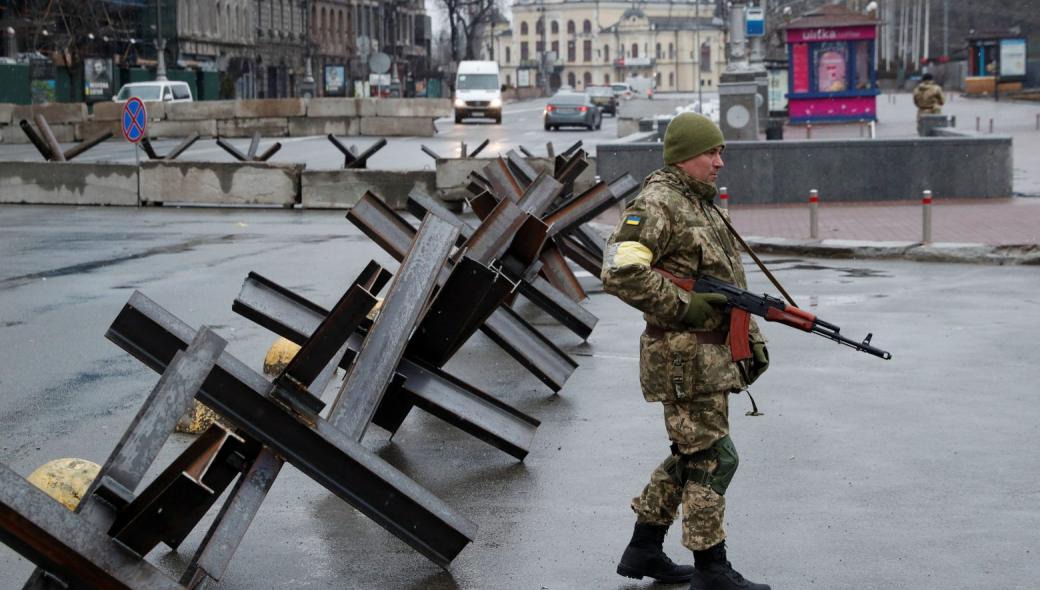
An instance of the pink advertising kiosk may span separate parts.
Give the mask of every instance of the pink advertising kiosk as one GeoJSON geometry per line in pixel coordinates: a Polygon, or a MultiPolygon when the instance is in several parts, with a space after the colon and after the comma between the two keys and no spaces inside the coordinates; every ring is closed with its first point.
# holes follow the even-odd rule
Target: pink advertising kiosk
{"type": "Polygon", "coordinates": [[[789,119],[792,123],[866,121],[876,121],[876,97],[879,93],[876,74],[875,49],[878,21],[839,5],[825,5],[784,25],[789,61],[788,97],[789,119]]]}

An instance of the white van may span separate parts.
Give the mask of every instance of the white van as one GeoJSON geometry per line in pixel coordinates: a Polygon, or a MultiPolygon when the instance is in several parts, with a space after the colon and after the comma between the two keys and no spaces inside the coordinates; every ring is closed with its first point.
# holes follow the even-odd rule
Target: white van
{"type": "Polygon", "coordinates": [[[190,86],[185,81],[152,81],[125,84],[113,98],[113,102],[125,102],[132,97],[136,97],[144,101],[184,102],[193,102],[190,86]]]}
{"type": "Polygon", "coordinates": [[[494,119],[496,123],[500,124],[502,115],[502,99],[498,65],[495,61],[461,61],[458,67],[455,86],[454,115],[456,123],[461,123],[463,118],[470,117],[485,117],[494,119]]]}

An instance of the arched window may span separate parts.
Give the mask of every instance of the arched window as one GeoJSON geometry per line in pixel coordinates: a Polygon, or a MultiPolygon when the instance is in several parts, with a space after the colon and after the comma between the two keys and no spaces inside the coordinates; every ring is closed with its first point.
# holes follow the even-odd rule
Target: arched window
{"type": "Polygon", "coordinates": [[[222,6],[220,2],[217,2],[215,6],[215,13],[210,24],[209,29],[210,34],[219,34],[221,29],[219,20],[220,21],[222,14],[222,6]]]}
{"type": "Polygon", "coordinates": [[[699,63],[700,61],[700,72],[712,72],[711,59],[711,48],[710,43],[706,42],[701,45],[699,63]]]}
{"type": "Polygon", "coordinates": [[[661,59],[662,57],[662,45],[659,43],[657,43],[655,49],[655,55],[656,59],[661,59]]]}
{"type": "Polygon", "coordinates": [[[326,8],[322,7],[321,11],[321,15],[319,23],[319,35],[321,42],[325,42],[328,37],[328,17],[326,8]]]}
{"type": "Polygon", "coordinates": [[[591,23],[592,22],[587,19],[583,21],[583,33],[587,34],[592,32],[592,27],[591,23]]]}
{"type": "Polygon", "coordinates": [[[610,50],[609,45],[604,45],[603,49],[604,61],[608,63],[610,62],[610,50]]]}
{"type": "Polygon", "coordinates": [[[522,21],[521,24],[520,31],[521,35],[528,35],[529,33],[528,23],[526,21],[522,21]]]}
{"type": "Polygon", "coordinates": [[[234,18],[231,24],[232,36],[236,38],[240,35],[240,31],[239,27],[241,15],[241,8],[236,5],[234,9],[234,18]]]}
{"type": "Polygon", "coordinates": [[[583,76],[583,83],[585,87],[587,87],[592,84],[592,74],[589,72],[585,72],[583,76]]]}
{"type": "Polygon", "coordinates": [[[639,54],[639,50],[638,45],[637,43],[633,43],[631,47],[631,57],[636,58],[638,58],[639,54]]]}
{"type": "Polygon", "coordinates": [[[225,28],[223,34],[227,35],[232,32],[231,16],[232,16],[230,3],[225,6],[225,18],[223,19],[223,23],[225,28]]]}
{"type": "Polygon", "coordinates": [[[558,34],[559,32],[559,25],[558,21],[553,20],[551,24],[551,29],[550,29],[552,34],[558,34]]]}
{"type": "Polygon", "coordinates": [[[545,32],[544,22],[544,18],[539,18],[536,22],[535,26],[535,30],[536,34],[540,35],[545,32]]]}
{"type": "Polygon", "coordinates": [[[567,23],[567,33],[573,35],[574,35],[576,30],[575,28],[575,24],[573,20],[569,20],[567,23]]]}
{"type": "Polygon", "coordinates": [[[575,79],[575,75],[572,71],[567,74],[568,85],[572,87],[572,88],[576,85],[575,79]]]}

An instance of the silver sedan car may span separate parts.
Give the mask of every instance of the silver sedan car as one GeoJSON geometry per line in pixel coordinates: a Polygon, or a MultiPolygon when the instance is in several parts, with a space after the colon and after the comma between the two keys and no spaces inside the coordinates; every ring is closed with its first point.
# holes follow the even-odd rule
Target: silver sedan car
{"type": "Polygon", "coordinates": [[[559,92],[551,98],[544,111],[544,130],[558,129],[562,126],[581,126],[591,130],[601,128],[602,116],[600,109],[591,100],[587,94],[581,93],[559,92]]]}

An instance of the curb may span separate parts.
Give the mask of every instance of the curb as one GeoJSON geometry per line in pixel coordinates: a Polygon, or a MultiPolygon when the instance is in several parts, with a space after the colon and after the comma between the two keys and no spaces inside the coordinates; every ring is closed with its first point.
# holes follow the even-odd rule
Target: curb
{"type": "Polygon", "coordinates": [[[904,259],[919,262],[935,262],[952,263],[1040,265],[1040,245],[1023,245],[993,246],[980,243],[933,243],[850,240],[800,240],[751,236],[745,240],[758,252],[789,255],[794,254],[838,258],[904,259]]]}

